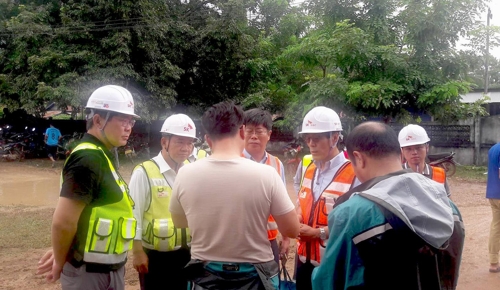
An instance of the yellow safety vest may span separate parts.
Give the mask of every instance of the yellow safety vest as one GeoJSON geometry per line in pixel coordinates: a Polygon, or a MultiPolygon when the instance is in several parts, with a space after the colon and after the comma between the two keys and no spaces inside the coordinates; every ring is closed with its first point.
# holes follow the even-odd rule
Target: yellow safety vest
{"type": "Polygon", "coordinates": [[[170,251],[177,250],[182,247],[187,248],[191,242],[191,236],[187,228],[178,229],[174,226],[169,209],[170,200],[172,192],[172,189],[159,169],[158,165],[152,160],[148,160],[139,165],[143,168],[148,178],[150,189],[150,202],[143,216],[143,228],[142,237],[143,243],[158,251],[170,251]]]}
{"type": "MultiPolygon", "coordinates": [[[[197,159],[195,160],[199,160],[209,156],[209,155],[205,150],[201,149],[199,151],[198,149],[197,155],[197,159]]],[[[186,159],[184,162],[184,164],[187,164],[192,163],[188,160],[190,159],[186,159]]]]}
{"type": "Polygon", "coordinates": [[[111,161],[107,156],[102,148],[87,142],[82,142],[70,153],[72,154],[80,150],[100,150],[108,162],[109,168],[117,184],[122,191],[123,197],[119,202],[93,207],[88,222],[88,230],[84,248],[83,258],[83,262],[105,264],[117,264],[126,260],[127,256],[127,252],[131,247],[136,231],[136,221],[133,215],[132,208],[134,204],[128,193],[128,189],[125,182],[116,171],[111,161]]]}

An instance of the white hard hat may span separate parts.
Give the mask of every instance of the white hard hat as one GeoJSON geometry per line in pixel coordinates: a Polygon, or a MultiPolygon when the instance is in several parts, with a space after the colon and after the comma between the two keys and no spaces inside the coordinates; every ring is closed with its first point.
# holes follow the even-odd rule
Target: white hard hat
{"type": "Polygon", "coordinates": [[[329,132],[342,131],[342,126],[338,114],[334,111],[332,109],[321,106],[314,108],[307,113],[303,120],[302,129],[298,134],[313,133],[318,133],[329,132]]]}
{"type": "Polygon", "coordinates": [[[196,140],[199,140],[196,136],[196,127],[194,123],[191,118],[184,114],[174,114],[167,118],[164,122],[161,128],[160,133],[166,133],[178,136],[185,137],[190,137],[196,140]]]}
{"type": "Polygon", "coordinates": [[[404,147],[416,145],[425,144],[429,142],[430,140],[424,128],[418,125],[415,125],[411,124],[401,129],[399,133],[398,139],[400,144],[400,147],[404,147]]]}
{"type": "Polygon", "coordinates": [[[91,109],[95,109],[114,112],[132,116],[139,118],[139,116],[134,113],[134,101],[132,96],[130,92],[126,89],[120,86],[110,85],[106,85],[95,90],[89,98],[87,104],[86,108],[91,109]]]}

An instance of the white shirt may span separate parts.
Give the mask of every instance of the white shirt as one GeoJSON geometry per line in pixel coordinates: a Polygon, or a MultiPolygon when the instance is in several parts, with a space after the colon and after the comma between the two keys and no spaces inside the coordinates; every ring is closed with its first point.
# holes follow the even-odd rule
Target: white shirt
{"type": "MultiPolygon", "coordinates": [[[[149,204],[151,194],[151,190],[149,186],[148,178],[144,170],[140,165],[133,171],[129,185],[130,194],[135,204],[133,208],[133,212],[134,216],[137,221],[136,234],[134,240],[142,240],[143,215],[149,204]]],[[[160,152],[156,157],[152,158],[158,165],[161,173],[165,178],[170,187],[173,187],[176,175],[176,173],[167,163],[160,152]]],[[[164,209],[168,211],[168,208],[164,209]]]]}
{"type": "MultiPolygon", "coordinates": [[[[313,183],[312,188],[313,192],[314,200],[318,200],[322,193],[328,186],[332,181],[335,175],[340,168],[347,160],[342,152],[341,152],[330,160],[325,162],[325,168],[321,170],[321,162],[312,160],[318,169],[313,179],[313,183]]],[[[298,169],[294,178],[294,188],[297,193],[300,189],[300,185],[302,177],[302,160],[299,165],[298,169]]],[[[355,177],[354,183],[352,187],[353,188],[362,183],[355,177]]]]}

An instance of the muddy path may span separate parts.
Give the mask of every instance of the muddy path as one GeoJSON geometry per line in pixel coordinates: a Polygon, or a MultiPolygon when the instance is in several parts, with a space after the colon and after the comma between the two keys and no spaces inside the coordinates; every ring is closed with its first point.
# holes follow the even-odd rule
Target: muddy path
{"type": "MultiPolygon", "coordinates": [[[[59,180],[62,162],[57,163],[56,168],[50,168],[50,162],[43,160],[37,160],[28,162],[14,163],[0,162],[0,233],[2,237],[0,244],[0,289],[61,289],[59,284],[46,284],[42,277],[35,276],[36,265],[39,259],[50,246],[50,220],[58,198],[59,180]],[[17,224],[22,225],[20,229],[17,224]]],[[[473,182],[454,179],[450,179],[450,186],[453,199],[461,210],[466,228],[466,238],[458,290],[495,290],[500,289],[500,274],[493,274],[488,272],[488,239],[491,214],[489,204],[484,197],[485,189],[485,182],[473,182]]],[[[139,289],[137,275],[130,262],[127,263],[126,278],[126,290],[139,289]]],[[[133,166],[125,164],[120,170],[125,179],[129,179],[133,166]]],[[[287,268],[293,269],[293,258],[290,258],[287,268]]],[[[292,196],[293,187],[289,184],[288,188],[292,196]]]]}

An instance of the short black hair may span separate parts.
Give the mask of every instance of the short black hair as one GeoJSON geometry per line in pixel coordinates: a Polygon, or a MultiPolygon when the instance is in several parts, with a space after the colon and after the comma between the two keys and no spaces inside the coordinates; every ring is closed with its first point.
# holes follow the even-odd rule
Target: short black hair
{"type": "Polygon", "coordinates": [[[272,130],[273,123],[271,114],[267,111],[257,108],[256,108],[245,111],[244,116],[244,124],[247,125],[256,125],[254,126],[263,125],[268,131],[272,130]]]}
{"type": "Polygon", "coordinates": [[[243,125],[244,117],[244,110],[233,102],[225,101],[214,105],[205,112],[202,118],[202,125],[207,135],[214,140],[219,140],[226,137],[233,136],[237,133],[238,129],[243,125]]]}
{"type": "Polygon", "coordinates": [[[401,156],[401,150],[396,132],[392,128],[385,124],[378,122],[365,122],[355,127],[345,139],[345,143],[349,156],[354,156],[352,152],[357,151],[363,153],[370,157],[378,159],[379,158],[384,158],[390,156],[401,156]]]}

